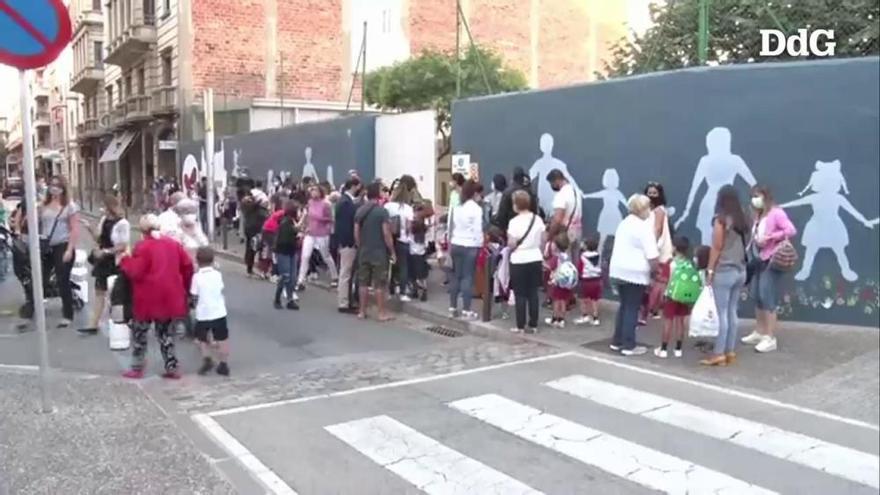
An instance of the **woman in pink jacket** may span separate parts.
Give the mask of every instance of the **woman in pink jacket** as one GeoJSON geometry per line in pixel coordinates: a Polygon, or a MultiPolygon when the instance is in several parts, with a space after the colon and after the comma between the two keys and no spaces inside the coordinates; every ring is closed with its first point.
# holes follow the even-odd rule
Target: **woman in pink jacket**
{"type": "Polygon", "coordinates": [[[756,305],[757,329],[742,339],[743,344],[755,345],[757,352],[771,352],[777,350],[777,340],[774,334],[777,326],[777,309],[781,288],[781,282],[784,272],[774,269],[770,261],[782,241],[792,239],[798,232],[783,209],[776,205],[770,191],[766,186],[757,185],[752,188],[751,203],[755,213],[750,250],[750,255],[756,258],[755,269],[751,284],[751,293],[756,305]]]}

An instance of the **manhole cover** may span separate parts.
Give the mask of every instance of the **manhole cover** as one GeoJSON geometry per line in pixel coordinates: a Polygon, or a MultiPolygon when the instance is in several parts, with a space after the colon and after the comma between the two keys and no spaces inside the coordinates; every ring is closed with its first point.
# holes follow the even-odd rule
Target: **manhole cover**
{"type": "Polygon", "coordinates": [[[437,334],[441,336],[453,338],[462,337],[464,334],[464,332],[459,330],[449,328],[441,326],[431,326],[426,328],[429,332],[437,334]]]}

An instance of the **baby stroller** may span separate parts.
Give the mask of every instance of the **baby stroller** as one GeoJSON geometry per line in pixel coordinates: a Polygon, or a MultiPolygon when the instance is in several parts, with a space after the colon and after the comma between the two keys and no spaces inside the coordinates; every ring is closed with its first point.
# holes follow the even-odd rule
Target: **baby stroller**
{"type": "MultiPolygon", "coordinates": [[[[12,262],[14,274],[21,284],[25,292],[26,301],[19,309],[19,317],[30,320],[33,316],[34,308],[32,297],[32,276],[27,243],[4,227],[0,226],[0,238],[10,239],[7,244],[12,254],[12,262]]],[[[60,297],[55,271],[53,265],[43,260],[44,298],[48,299],[60,297]]],[[[73,306],[75,311],[80,311],[84,307],[86,300],[87,283],[74,281],[73,272],[70,280],[73,297],[73,306]]],[[[78,252],[76,258],[82,257],[78,252]]]]}

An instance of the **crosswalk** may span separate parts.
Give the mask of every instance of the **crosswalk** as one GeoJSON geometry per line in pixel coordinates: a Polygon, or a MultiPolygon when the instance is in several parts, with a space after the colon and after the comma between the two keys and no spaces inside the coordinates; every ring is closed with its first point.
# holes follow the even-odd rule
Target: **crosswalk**
{"type": "MultiPolygon", "coordinates": [[[[650,491],[674,494],[750,494],[807,493],[788,489],[792,484],[775,485],[765,477],[754,479],[741,469],[731,473],[720,470],[718,461],[702,466],[703,456],[663,451],[667,446],[642,445],[635,436],[606,431],[607,426],[588,424],[583,415],[569,415],[567,411],[549,411],[520,397],[516,400],[501,393],[482,393],[444,402],[445,409],[500,433],[504,438],[550,452],[625,483],[650,491]]],[[[835,479],[846,492],[869,493],[880,490],[880,460],[876,455],[740,416],[579,374],[574,374],[540,382],[541,393],[556,394],[587,406],[600,406],[620,415],[620,421],[639,421],[653,428],[669,428],[682,431],[681,439],[701,438],[733,457],[744,452],[756,462],[790,463],[807,474],[835,479]]],[[[324,430],[346,446],[425,494],[540,494],[543,488],[527,479],[517,479],[519,473],[493,465],[491,459],[470,457],[466,449],[449,447],[388,412],[324,426],[324,430]]],[[[589,487],[578,487],[570,493],[590,493],[589,487]]]]}

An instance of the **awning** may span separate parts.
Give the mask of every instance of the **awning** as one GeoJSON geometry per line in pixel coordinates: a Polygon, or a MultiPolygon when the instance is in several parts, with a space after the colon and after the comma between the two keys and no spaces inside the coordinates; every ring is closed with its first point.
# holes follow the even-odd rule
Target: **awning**
{"type": "Polygon", "coordinates": [[[112,162],[119,160],[134,140],[137,135],[137,131],[126,131],[124,134],[114,137],[99,159],[99,163],[112,162]]]}

